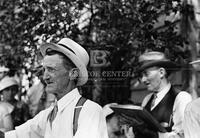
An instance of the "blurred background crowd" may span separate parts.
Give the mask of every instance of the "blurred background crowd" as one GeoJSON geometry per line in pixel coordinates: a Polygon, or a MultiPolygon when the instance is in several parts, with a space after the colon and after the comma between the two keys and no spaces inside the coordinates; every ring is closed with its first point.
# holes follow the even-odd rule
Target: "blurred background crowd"
{"type": "MultiPolygon", "coordinates": [[[[0,0],[0,87],[0,119],[5,118],[1,124],[6,125],[1,131],[7,131],[33,117],[40,111],[50,106],[54,99],[54,95],[45,93],[45,85],[42,79],[41,56],[38,52],[39,45],[43,42],[58,41],[60,38],[69,37],[78,42],[87,50],[90,55],[90,63],[88,67],[89,77],[88,83],[84,86],[79,88],[83,96],[100,104],[102,107],[110,103],[130,104],[141,104],[142,100],[148,93],[144,85],[139,82],[135,73],[137,69],[139,55],[145,51],[157,50],[163,52],[172,60],[182,65],[182,69],[174,74],[171,79],[173,84],[181,89],[189,92],[195,100],[199,95],[199,73],[200,69],[199,65],[189,63],[200,58],[200,37],[199,33],[200,15],[200,3],[196,0],[171,0],[167,1],[145,0],[120,0],[118,1],[112,0],[18,0],[14,1],[10,0],[0,0]]],[[[110,124],[113,130],[112,134],[117,137],[122,137],[119,128],[118,121],[112,113],[107,113],[106,109],[107,122],[115,122],[110,124]]]]}
{"type": "Polygon", "coordinates": [[[40,68],[36,68],[39,69],[35,73],[36,77],[38,78],[38,82],[37,82],[28,90],[26,94],[23,94],[20,90],[20,83],[16,80],[18,80],[16,77],[8,75],[9,69],[4,66],[0,66],[0,75],[1,73],[0,80],[0,95],[1,99],[0,106],[0,130],[5,132],[11,130],[15,129],[13,128],[22,124],[33,117],[39,112],[44,109],[45,109],[51,105],[54,101],[56,97],[52,94],[47,94],[45,91],[45,84],[42,79],[42,69],[40,68]]]}

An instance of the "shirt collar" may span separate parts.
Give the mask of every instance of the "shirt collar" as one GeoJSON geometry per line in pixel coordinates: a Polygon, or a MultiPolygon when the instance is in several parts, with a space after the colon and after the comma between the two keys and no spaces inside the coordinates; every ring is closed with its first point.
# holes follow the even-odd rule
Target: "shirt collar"
{"type": "Polygon", "coordinates": [[[171,87],[171,83],[168,83],[161,91],[157,93],[157,97],[162,99],[169,91],[169,90],[171,87]]]}
{"type": "Polygon", "coordinates": [[[62,111],[66,106],[72,102],[77,98],[80,98],[81,96],[77,88],[74,89],[64,96],[58,101],[58,111],[62,111]]]}

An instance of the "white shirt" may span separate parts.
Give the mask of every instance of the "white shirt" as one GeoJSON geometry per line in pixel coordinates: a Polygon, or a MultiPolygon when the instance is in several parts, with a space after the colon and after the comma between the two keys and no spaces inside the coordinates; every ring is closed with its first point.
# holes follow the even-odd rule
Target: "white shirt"
{"type": "Polygon", "coordinates": [[[10,115],[13,110],[14,110],[14,106],[9,103],[5,102],[0,102],[0,128],[4,128],[5,127],[3,121],[5,116],[10,115]]]}
{"type": "Polygon", "coordinates": [[[161,91],[156,94],[157,98],[156,97],[154,106],[151,107],[151,111],[152,110],[156,107],[156,104],[157,106],[159,102],[160,104],[160,102],[168,92],[170,90],[171,86],[171,85],[169,82],[168,85],[161,90],[161,91]]]}
{"type": "Polygon", "coordinates": [[[81,96],[78,91],[78,89],[74,89],[58,101],[58,112],[52,124],[52,130],[50,127],[49,121],[47,121],[47,117],[48,115],[51,111],[53,107],[51,107],[47,109],[42,111],[32,119],[28,121],[20,126],[15,128],[15,129],[16,130],[5,133],[5,138],[108,138],[105,117],[103,116],[103,112],[101,107],[97,104],[89,100],[86,101],[80,113],[78,121],[78,128],[76,133],[74,137],[73,136],[73,121],[74,109],[76,105],[76,104],[81,96]]]}
{"type": "Polygon", "coordinates": [[[184,130],[185,138],[200,138],[200,98],[197,99],[193,101],[189,104],[188,105],[185,110],[184,125],[184,130]]]}
{"type": "MultiPolygon", "coordinates": [[[[184,111],[188,103],[191,102],[192,99],[190,94],[188,92],[182,91],[176,96],[173,107],[173,118],[174,125],[172,126],[172,130],[171,132],[163,133],[157,133],[159,134],[159,138],[183,138],[183,125],[184,115],[184,111]]],[[[147,104],[151,97],[153,93],[151,93],[145,97],[142,103],[143,108],[146,104],[147,104]]],[[[163,98],[159,98],[159,102],[157,102],[157,105],[162,100],[169,90],[165,93],[166,92],[160,92],[162,93],[161,96],[163,98]]],[[[171,84],[170,83],[170,87],[167,84],[166,88],[163,89],[164,91],[168,89],[168,87],[170,88],[171,88],[171,84]]],[[[154,109],[156,107],[155,105],[154,109]]]]}

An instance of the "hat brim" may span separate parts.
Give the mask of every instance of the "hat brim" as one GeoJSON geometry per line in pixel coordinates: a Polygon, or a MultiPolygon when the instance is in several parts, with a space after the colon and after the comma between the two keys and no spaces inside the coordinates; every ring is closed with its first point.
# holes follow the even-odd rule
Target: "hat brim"
{"type": "Polygon", "coordinates": [[[44,43],[44,44],[40,46],[40,50],[42,54],[42,56],[45,56],[46,54],[47,49],[51,48],[49,49],[51,49],[62,53],[72,61],[79,70],[79,75],[77,83],[77,86],[81,86],[87,82],[88,78],[88,74],[86,66],[82,63],[80,59],[72,52],[64,47],[54,43],[44,43]]]}
{"type": "Polygon", "coordinates": [[[200,59],[193,61],[188,64],[199,64],[200,63],[200,59]]]}
{"type": "Polygon", "coordinates": [[[3,78],[0,82],[0,91],[1,91],[9,87],[13,86],[18,85],[18,82],[13,78],[10,77],[7,77],[3,78]]]}
{"type": "Polygon", "coordinates": [[[179,70],[181,66],[171,61],[151,61],[147,62],[141,65],[138,70],[138,73],[143,72],[145,69],[156,66],[165,68],[166,70],[171,72],[174,71],[178,71],[179,70]]]}

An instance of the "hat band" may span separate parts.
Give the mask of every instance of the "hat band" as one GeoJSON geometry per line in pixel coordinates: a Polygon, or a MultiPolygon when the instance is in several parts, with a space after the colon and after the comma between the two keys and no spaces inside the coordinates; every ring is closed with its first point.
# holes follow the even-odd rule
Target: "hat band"
{"type": "Polygon", "coordinates": [[[57,44],[66,48],[70,51],[76,55],[74,51],[65,45],[63,44],[57,44]]]}

